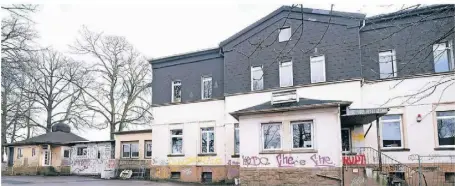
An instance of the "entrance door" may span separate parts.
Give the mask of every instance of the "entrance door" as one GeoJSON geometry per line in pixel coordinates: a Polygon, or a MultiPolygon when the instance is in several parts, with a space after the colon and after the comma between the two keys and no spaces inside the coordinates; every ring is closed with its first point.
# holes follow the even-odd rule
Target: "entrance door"
{"type": "Polygon", "coordinates": [[[11,167],[13,166],[14,156],[14,147],[9,147],[8,162],[8,166],[11,167]]]}
{"type": "Polygon", "coordinates": [[[48,150],[44,150],[43,153],[43,166],[49,166],[50,164],[51,157],[50,156],[50,151],[48,150]]]}

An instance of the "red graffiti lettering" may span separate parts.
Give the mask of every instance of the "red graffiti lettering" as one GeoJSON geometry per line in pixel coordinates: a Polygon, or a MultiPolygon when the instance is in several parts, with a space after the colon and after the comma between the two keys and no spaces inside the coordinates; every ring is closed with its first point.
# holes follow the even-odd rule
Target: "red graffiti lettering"
{"type": "Polygon", "coordinates": [[[366,159],[364,154],[360,154],[360,155],[343,156],[343,164],[346,165],[365,165],[366,163],[366,159]]]}

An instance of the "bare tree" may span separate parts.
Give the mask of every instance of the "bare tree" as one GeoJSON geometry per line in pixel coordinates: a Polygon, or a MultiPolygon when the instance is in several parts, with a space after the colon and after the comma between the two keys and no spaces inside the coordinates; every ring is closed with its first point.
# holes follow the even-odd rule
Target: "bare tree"
{"type": "Polygon", "coordinates": [[[104,123],[108,125],[111,133],[110,138],[113,139],[113,132],[117,131],[122,131],[130,125],[138,125],[149,124],[153,118],[150,111],[151,107],[151,69],[149,64],[145,58],[123,37],[117,36],[107,36],[100,33],[92,32],[85,27],[80,31],[80,36],[72,47],[75,53],[92,57],[94,60],[89,62],[94,65],[90,68],[94,76],[98,77],[92,87],[82,89],[84,93],[83,97],[86,107],[104,120],[104,123]]]}
{"type": "Polygon", "coordinates": [[[66,123],[72,125],[77,128],[80,126],[86,126],[95,127],[92,124],[92,116],[88,114],[86,109],[80,107],[78,103],[81,99],[81,88],[87,87],[90,82],[86,77],[86,71],[82,64],[71,59],[53,50],[44,50],[39,52],[35,52],[31,61],[27,64],[25,72],[26,76],[32,85],[27,87],[21,87],[28,99],[35,101],[37,106],[41,111],[46,113],[44,120],[46,121],[45,125],[40,124],[40,119],[33,118],[26,114],[23,115],[28,123],[28,127],[38,127],[46,130],[46,132],[50,132],[53,125],[57,123],[66,123]]]}

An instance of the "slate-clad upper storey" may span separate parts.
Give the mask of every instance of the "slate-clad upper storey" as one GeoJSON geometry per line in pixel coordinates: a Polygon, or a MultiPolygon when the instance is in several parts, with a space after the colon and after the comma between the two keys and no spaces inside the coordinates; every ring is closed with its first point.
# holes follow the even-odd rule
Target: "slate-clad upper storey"
{"type": "Polygon", "coordinates": [[[171,103],[172,89],[172,81],[176,80],[180,80],[182,85],[181,103],[201,100],[201,88],[202,84],[201,81],[202,77],[208,76],[212,77],[212,99],[223,98],[223,59],[220,53],[219,47],[205,50],[183,54],[150,60],[153,71],[153,83],[152,81],[153,95],[152,97],[154,105],[161,105],[171,103]]]}
{"type": "MultiPolygon", "coordinates": [[[[435,72],[434,65],[433,44],[451,41],[453,43],[454,35],[454,23],[455,19],[454,8],[455,5],[434,5],[421,8],[412,8],[406,11],[398,12],[366,18],[365,25],[360,31],[362,53],[363,77],[367,79],[380,79],[379,73],[378,52],[388,50],[395,50],[396,56],[397,77],[401,77],[410,75],[435,72]]],[[[453,46],[451,52],[453,58],[453,46]]]]}
{"type": "Polygon", "coordinates": [[[221,42],[224,54],[225,95],[251,91],[251,75],[250,70],[251,66],[262,66],[264,74],[263,79],[265,90],[280,87],[279,78],[279,62],[292,60],[293,74],[293,85],[302,85],[311,83],[310,74],[310,57],[324,55],[325,57],[325,69],[326,81],[333,81],[356,78],[360,77],[360,73],[358,41],[358,31],[361,21],[365,17],[363,14],[349,13],[323,10],[307,9],[293,8],[284,6],[225,41],[221,42]],[[290,27],[293,34],[289,42],[278,42],[279,29],[284,27],[290,27]],[[302,15],[303,17],[303,34],[302,31],[302,15]],[[262,42],[262,47],[257,46],[262,42]]]}

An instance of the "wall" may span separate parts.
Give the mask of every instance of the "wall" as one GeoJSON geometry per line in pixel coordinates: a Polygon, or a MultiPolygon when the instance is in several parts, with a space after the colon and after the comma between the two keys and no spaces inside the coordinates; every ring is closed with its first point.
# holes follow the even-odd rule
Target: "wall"
{"type": "Polygon", "coordinates": [[[378,51],[385,50],[395,49],[397,62],[398,76],[401,77],[414,74],[429,73],[434,73],[434,65],[433,48],[432,43],[440,39],[442,41],[453,40],[454,14],[452,5],[452,10],[436,10],[435,12],[391,20],[387,21],[373,20],[365,26],[360,34],[362,49],[362,54],[363,76],[367,79],[379,79],[378,51]],[[452,32],[447,37],[443,35],[452,32]]]}
{"type": "MultiPolygon", "coordinates": [[[[142,160],[144,159],[144,149],[145,145],[144,141],[148,140],[152,140],[152,132],[145,132],[143,133],[121,134],[116,134],[115,137],[115,159],[121,159],[122,145],[122,141],[138,141],[139,143],[139,158],[136,158],[142,160]]],[[[152,145],[152,154],[156,152],[156,150],[155,152],[152,145]]],[[[158,141],[160,140],[155,140],[158,141]]],[[[153,140],[152,143],[154,142],[153,140]]]]}
{"type": "MultiPolygon", "coordinates": [[[[71,147],[71,154],[69,162],[66,160],[62,162],[65,165],[71,165],[71,174],[86,175],[100,175],[103,170],[104,172],[107,162],[111,159],[113,147],[111,142],[104,142],[102,143],[84,143],[76,144],[71,147]],[[77,156],[77,147],[87,147],[87,156],[77,156]],[[100,153],[100,158],[98,158],[98,153],[100,153]]],[[[63,158],[63,152],[59,156],[63,158]]]]}
{"type": "Polygon", "coordinates": [[[33,145],[29,145],[27,146],[18,146],[14,148],[14,167],[18,167],[22,166],[33,167],[39,166],[42,164],[41,156],[42,151],[40,149],[42,148],[39,146],[33,145]],[[20,159],[17,158],[18,148],[22,148],[23,157],[19,158],[20,159]],[[32,148],[35,148],[35,156],[32,156],[32,148]]]}
{"type": "Polygon", "coordinates": [[[52,156],[51,164],[52,166],[57,167],[61,165],[61,162],[63,158],[62,152],[63,154],[62,146],[51,146],[51,158],[52,156]]]}
{"type": "Polygon", "coordinates": [[[223,46],[224,56],[224,61],[225,93],[230,94],[246,92],[251,92],[251,76],[250,67],[253,65],[263,65],[264,70],[264,89],[279,88],[279,62],[285,60],[292,59],[293,63],[293,85],[302,85],[311,83],[310,72],[310,56],[325,55],[326,81],[336,81],[360,77],[359,55],[358,44],[358,27],[361,19],[350,17],[345,17],[333,16],[330,20],[331,25],[327,28],[330,15],[313,14],[305,12],[303,15],[299,12],[293,12],[289,15],[289,19],[283,18],[288,15],[288,11],[284,11],[268,19],[227,44],[223,46]],[[283,26],[290,26],[293,34],[290,42],[278,42],[277,38],[280,29],[283,26]],[[256,50],[257,44],[263,42],[263,47],[256,50]],[[302,15],[304,20],[303,31],[301,26],[302,22],[302,15]],[[326,30],[324,37],[322,37],[326,30]]]}
{"type": "Polygon", "coordinates": [[[170,103],[172,94],[172,80],[180,80],[182,83],[182,102],[194,101],[201,100],[201,80],[202,76],[212,76],[212,98],[219,98],[223,97],[224,90],[223,65],[223,59],[219,54],[219,48],[205,53],[197,55],[186,56],[182,58],[175,59],[161,60],[152,62],[153,72],[153,80],[152,85],[154,90],[161,90],[159,91],[154,91],[153,98],[153,104],[156,105],[170,103]]]}
{"type": "MultiPolygon", "coordinates": [[[[434,76],[392,81],[373,82],[365,84],[362,90],[363,107],[378,107],[382,105],[385,107],[394,107],[388,114],[403,114],[403,126],[405,148],[409,149],[409,151],[404,150],[396,152],[384,152],[388,155],[403,163],[416,163],[409,159],[409,156],[413,154],[425,155],[438,154],[442,155],[447,154],[455,155],[453,150],[444,151],[436,150],[436,119],[433,111],[451,110],[455,110],[455,86],[447,86],[454,81],[449,79],[454,77],[453,74],[448,76],[434,76]],[[440,82],[444,82],[448,80],[450,81],[435,87],[434,93],[431,87],[440,82]],[[423,120],[417,123],[416,119],[418,114],[421,114],[423,120]],[[406,96],[416,94],[415,97],[406,96]],[[428,88],[428,91],[421,92],[428,88]],[[437,107],[437,103],[440,103],[437,107]]],[[[377,149],[376,130],[375,121],[371,129],[365,139],[365,146],[369,146],[377,149]]],[[[365,132],[370,125],[364,125],[365,132]]]]}

